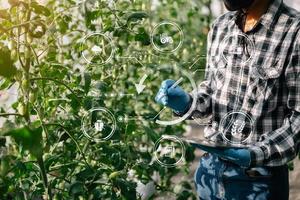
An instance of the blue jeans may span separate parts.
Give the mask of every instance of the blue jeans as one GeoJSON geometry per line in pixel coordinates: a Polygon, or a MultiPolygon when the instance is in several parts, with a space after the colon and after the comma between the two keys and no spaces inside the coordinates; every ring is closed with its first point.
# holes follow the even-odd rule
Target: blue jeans
{"type": "Polygon", "coordinates": [[[199,166],[195,173],[195,182],[198,196],[200,200],[288,200],[289,194],[288,170],[287,166],[276,167],[272,168],[266,167],[259,167],[246,169],[224,160],[214,155],[206,153],[200,160],[199,166]]]}

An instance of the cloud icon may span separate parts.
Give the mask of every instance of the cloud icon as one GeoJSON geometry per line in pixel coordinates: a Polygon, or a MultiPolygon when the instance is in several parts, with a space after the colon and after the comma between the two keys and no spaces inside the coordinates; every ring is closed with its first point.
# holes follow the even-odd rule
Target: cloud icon
{"type": "Polygon", "coordinates": [[[101,53],[102,51],[102,50],[99,46],[95,45],[96,46],[93,46],[91,50],[96,53],[101,53]]]}

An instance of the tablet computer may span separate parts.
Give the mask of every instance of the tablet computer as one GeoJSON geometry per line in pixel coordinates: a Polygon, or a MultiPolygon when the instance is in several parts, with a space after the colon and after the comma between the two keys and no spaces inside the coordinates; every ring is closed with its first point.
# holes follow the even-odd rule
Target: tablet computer
{"type": "Polygon", "coordinates": [[[206,139],[191,138],[187,138],[183,137],[181,139],[184,141],[197,148],[200,148],[201,150],[201,146],[213,147],[220,148],[247,148],[248,146],[244,144],[234,144],[223,141],[214,141],[206,139]]]}

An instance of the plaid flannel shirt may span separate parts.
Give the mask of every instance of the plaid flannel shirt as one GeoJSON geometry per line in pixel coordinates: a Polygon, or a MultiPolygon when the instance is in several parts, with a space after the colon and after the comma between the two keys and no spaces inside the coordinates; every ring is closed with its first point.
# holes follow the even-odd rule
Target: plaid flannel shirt
{"type": "Polygon", "coordinates": [[[236,111],[246,113],[251,116],[254,125],[250,150],[251,154],[251,166],[281,166],[292,160],[298,153],[300,141],[300,15],[293,9],[288,7],[280,0],[272,0],[268,10],[253,29],[245,33],[240,29],[245,19],[242,12],[229,12],[217,19],[212,26],[208,39],[208,51],[205,78],[198,88],[197,94],[197,105],[192,114],[192,118],[202,117],[206,114],[212,114],[212,120],[220,124],[220,120],[229,112],[236,111]],[[234,35],[244,38],[244,49],[240,49],[241,43],[240,39],[235,40],[234,35]]]}

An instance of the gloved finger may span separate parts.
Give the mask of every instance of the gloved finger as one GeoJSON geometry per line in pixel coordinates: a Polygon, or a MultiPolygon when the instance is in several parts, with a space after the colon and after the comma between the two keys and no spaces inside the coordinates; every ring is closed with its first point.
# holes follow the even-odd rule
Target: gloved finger
{"type": "MultiPolygon", "coordinates": [[[[246,151],[248,150],[243,151],[244,150],[240,151],[239,149],[229,148],[230,149],[225,149],[222,154],[223,155],[219,155],[222,157],[229,160],[234,162],[239,161],[245,159],[247,160],[248,158],[246,157],[249,157],[249,161],[250,160],[250,154],[249,152],[249,156],[248,156],[246,151]]],[[[238,163],[235,164],[243,164],[238,162],[238,163]]],[[[247,162],[248,162],[248,161],[244,161],[247,162]]]]}
{"type": "Polygon", "coordinates": [[[168,104],[168,96],[167,95],[161,96],[162,95],[157,95],[155,98],[155,100],[156,102],[165,106],[168,104]]]}
{"type": "Polygon", "coordinates": [[[224,155],[234,155],[235,154],[235,150],[230,148],[231,149],[225,149],[224,151],[224,155]]]}
{"type": "Polygon", "coordinates": [[[202,150],[210,153],[215,154],[225,159],[231,160],[232,161],[236,161],[238,160],[234,154],[233,154],[231,149],[225,150],[221,148],[213,147],[206,146],[201,144],[191,144],[197,148],[201,149],[202,150]]]}
{"type": "Polygon", "coordinates": [[[166,95],[165,97],[164,95],[161,99],[161,101],[164,106],[168,105],[168,96],[166,95]]]}
{"type": "Polygon", "coordinates": [[[162,103],[162,98],[166,96],[167,96],[167,89],[161,88],[160,88],[155,98],[155,101],[159,103],[162,103]]]}
{"type": "Polygon", "coordinates": [[[161,85],[161,88],[167,89],[172,86],[175,82],[174,80],[168,79],[164,81],[163,81],[161,85]]]}
{"type": "Polygon", "coordinates": [[[170,88],[167,90],[167,94],[171,96],[180,96],[184,94],[185,92],[180,88],[182,87],[177,86],[174,88],[170,88]]]}
{"type": "Polygon", "coordinates": [[[249,150],[245,149],[237,149],[232,148],[224,150],[224,155],[234,157],[250,157],[250,153],[249,150]]]}

